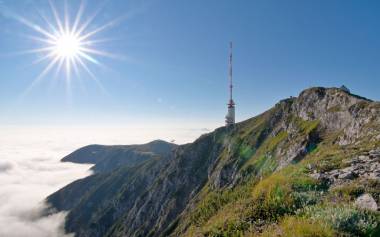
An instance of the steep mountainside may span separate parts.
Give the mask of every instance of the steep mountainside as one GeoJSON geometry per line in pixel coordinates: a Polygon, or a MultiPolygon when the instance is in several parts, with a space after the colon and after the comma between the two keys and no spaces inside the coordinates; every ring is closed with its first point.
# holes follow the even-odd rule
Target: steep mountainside
{"type": "MultiPolygon", "coordinates": [[[[118,164],[118,168],[108,173],[99,173],[73,183],[48,197],[48,202],[57,210],[69,210],[65,227],[68,232],[75,232],[77,236],[338,236],[375,236],[379,234],[379,213],[377,209],[380,193],[380,104],[335,88],[312,88],[304,91],[298,97],[283,100],[261,115],[237,124],[231,130],[223,127],[202,136],[193,143],[176,147],[171,153],[144,159],[144,162],[133,165],[118,164]]],[[[81,151],[85,156],[92,149],[81,151]]]]}

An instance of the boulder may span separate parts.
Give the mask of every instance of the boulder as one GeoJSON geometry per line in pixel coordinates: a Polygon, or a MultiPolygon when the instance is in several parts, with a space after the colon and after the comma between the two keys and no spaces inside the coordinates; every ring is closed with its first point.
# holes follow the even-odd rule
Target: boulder
{"type": "Polygon", "coordinates": [[[355,206],[357,206],[359,208],[376,211],[378,208],[377,204],[373,197],[369,194],[363,194],[357,198],[355,202],[355,206]]]}
{"type": "Polygon", "coordinates": [[[345,168],[341,170],[340,171],[338,178],[341,179],[353,179],[357,177],[357,175],[355,171],[355,168],[351,166],[346,168],[345,168]]]}

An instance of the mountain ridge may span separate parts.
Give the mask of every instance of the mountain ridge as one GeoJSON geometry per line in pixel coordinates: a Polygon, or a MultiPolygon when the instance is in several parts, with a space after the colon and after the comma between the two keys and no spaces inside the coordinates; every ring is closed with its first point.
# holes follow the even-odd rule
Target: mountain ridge
{"type": "Polygon", "coordinates": [[[144,144],[124,145],[97,145],[99,144],[88,145],[78,149],[61,159],[62,162],[85,163],[94,165],[91,169],[95,172],[109,172],[121,166],[127,166],[131,167],[137,165],[142,162],[157,156],[166,156],[178,145],[161,140],[155,140],[144,144]]]}
{"type": "MultiPolygon", "coordinates": [[[[112,170],[108,173],[98,173],[71,184],[48,197],[47,201],[58,211],[65,210],[69,212],[65,226],[66,231],[73,232],[78,236],[207,236],[260,235],[281,229],[286,221],[301,222],[300,215],[306,218],[310,213],[297,214],[293,206],[301,210],[327,203],[326,207],[332,207],[333,203],[326,201],[338,185],[348,186],[360,181],[363,189],[379,203],[379,195],[376,191],[376,187],[380,187],[380,168],[377,155],[373,155],[363,162],[372,164],[365,168],[355,166],[352,161],[358,154],[375,154],[380,147],[380,103],[333,88],[314,87],[301,92],[299,96],[282,100],[269,110],[253,118],[237,123],[233,129],[222,127],[203,135],[192,143],[177,146],[168,154],[148,158],[135,166],[122,166],[112,170]],[[267,191],[277,186],[283,195],[279,197],[272,197],[273,193],[267,191]],[[290,202],[284,208],[272,199],[281,198],[283,203],[290,202]],[[310,194],[312,188],[327,195],[310,194]],[[302,188],[294,189],[292,182],[301,183],[302,188]],[[293,198],[293,193],[302,197],[293,198]],[[350,167],[351,171],[341,171],[350,167]],[[361,172],[371,175],[364,176],[361,172]]],[[[368,228],[368,233],[378,231],[378,215],[376,211],[367,215],[374,218],[375,228],[368,228]]],[[[348,230],[329,225],[327,229],[333,233],[350,233],[348,230]]],[[[350,206],[347,210],[357,210],[350,206]]],[[[307,217],[309,222],[315,217],[307,217]]],[[[320,224],[324,220],[316,220],[320,224]]],[[[352,233],[357,234],[356,229],[352,233]]]]}

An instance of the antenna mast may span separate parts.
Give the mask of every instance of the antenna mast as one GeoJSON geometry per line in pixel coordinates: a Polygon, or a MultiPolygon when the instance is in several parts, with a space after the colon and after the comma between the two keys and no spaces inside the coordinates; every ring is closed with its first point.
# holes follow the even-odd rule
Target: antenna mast
{"type": "Polygon", "coordinates": [[[232,100],[232,91],[233,87],[232,80],[232,42],[230,42],[230,49],[229,64],[229,78],[230,86],[229,84],[230,92],[230,103],[232,100]]]}
{"type": "Polygon", "coordinates": [[[229,63],[229,97],[228,108],[228,112],[226,116],[226,126],[230,126],[234,124],[235,122],[235,104],[233,100],[233,83],[232,78],[233,80],[232,73],[232,42],[230,42],[230,46],[229,63]]]}

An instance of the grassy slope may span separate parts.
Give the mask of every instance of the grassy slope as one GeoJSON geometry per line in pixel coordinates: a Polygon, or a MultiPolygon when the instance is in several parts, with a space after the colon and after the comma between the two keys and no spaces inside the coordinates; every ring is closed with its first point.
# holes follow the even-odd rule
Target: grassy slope
{"type": "Polygon", "coordinates": [[[177,224],[173,235],[194,236],[333,236],[341,235],[352,236],[376,236],[379,232],[379,214],[368,211],[357,210],[352,205],[354,198],[365,191],[371,193],[379,201],[380,183],[363,181],[343,186],[338,190],[329,189],[328,184],[313,179],[308,175],[311,171],[309,167],[315,167],[314,169],[326,171],[339,168],[343,165],[342,160],[380,146],[380,141],[371,142],[363,140],[363,142],[354,146],[343,147],[333,144],[339,133],[323,133],[322,141],[318,144],[308,147],[308,153],[302,161],[275,172],[278,158],[275,151],[278,146],[286,147],[315,131],[318,127],[319,121],[304,121],[296,117],[289,118],[288,123],[293,123],[298,130],[290,140],[286,131],[280,131],[276,134],[262,136],[271,132],[265,130],[268,126],[268,119],[277,111],[270,111],[245,123],[230,137],[235,146],[234,151],[241,161],[241,171],[246,178],[233,188],[215,189],[207,184],[199,194],[196,207],[184,213],[177,224]]]}

